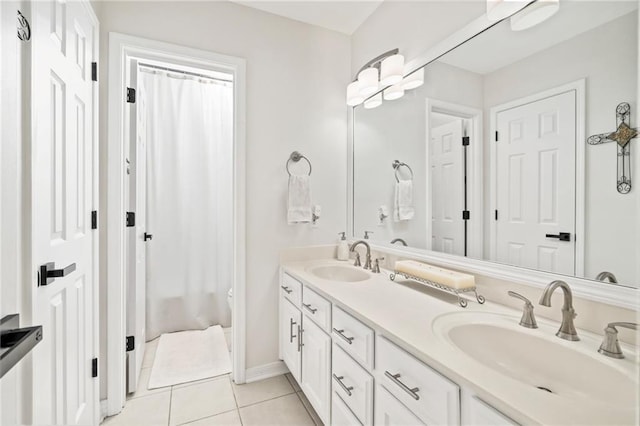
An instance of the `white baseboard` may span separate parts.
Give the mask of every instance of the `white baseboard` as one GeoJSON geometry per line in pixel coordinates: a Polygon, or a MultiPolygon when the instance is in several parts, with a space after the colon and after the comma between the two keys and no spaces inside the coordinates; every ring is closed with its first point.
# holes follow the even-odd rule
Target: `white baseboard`
{"type": "Polygon", "coordinates": [[[285,362],[279,361],[271,363],[246,369],[245,378],[246,383],[249,383],[265,379],[284,374],[290,372],[284,363],[285,362]]]}

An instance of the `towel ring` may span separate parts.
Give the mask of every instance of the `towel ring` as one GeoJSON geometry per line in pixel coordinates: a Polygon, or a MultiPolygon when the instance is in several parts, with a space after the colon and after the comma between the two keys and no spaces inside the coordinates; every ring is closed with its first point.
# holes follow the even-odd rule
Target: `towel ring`
{"type": "Polygon", "coordinates": [[[297,151],[293,151],[295,152],[292,152],[289,158],[286,163],[286,170],[289,176],[291,176],[291,173],[289,169],[289,161],[298,162],[302,159],[306,160],[309,166],[309,170],[308,174],[310,177],[312,170],[312,166],[308,158],[301,154],[297,151]]]}
{"type": "Polygon", "coordinates": [[[404,166],[405,167],[409,169],[410,175],[410,180],[413,180],[414,176],[413,171],[409,165],[405,163],[395,160],[392,164],[392,166],[395,171],[395,177],[397,182],[401,181],[400,180],[398,174],[400,167],[404,166]]]}

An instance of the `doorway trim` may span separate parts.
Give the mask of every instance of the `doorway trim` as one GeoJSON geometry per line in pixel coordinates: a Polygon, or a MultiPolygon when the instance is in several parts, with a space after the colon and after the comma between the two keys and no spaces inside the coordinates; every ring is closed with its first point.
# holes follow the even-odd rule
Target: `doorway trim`
{"type": "MultiPolygon", "coordinates": [[[[576,191],[575,196],[575,234],[579,237],[575,238],[574,270],[574,276],[580,277],[584,276],[585,228],[585,187],[586,104],[585,92],[586,88],[586,79],[580,79],[566,84],[545,90],[495,106],[490,108],[490,131],[489,135],[490,147],[490,166],[497,164],[496,132],[497,128],[497,114],[502,111],[538,101],[572,91],[576,92],[576,136],[575,175],[574,179],[576,191]]],[[[490,167],[490,184],[489,193],[490,211],[494,211],[497,207],[496,193],[497,185],[497,172],[495,167],[490,167]]],[[[495,220],[489,220],[490,260],[494,261],[496,257],[496,250],[495,246],[497,231],[497,225],[495,220]]]]}
{"type": "MultiPolygon", "coordinates": [[[[468,178],[468,209],[471,213],[468,225],[468,257],[482,259],[483,249],[483,223],[484,218],[483,191],[483,111],[480,109],[434,99],[426,98],[426,105],[425,136],[426,134],[425,146],[426,164],[430,165],[431,117],[432,112],[450,115],[471,121],[472,127],[468,149],[469,157],[467,174],[468,178]]],[[[432,220],[431,207],[432,203],[428,203],[427,222],[426,226],[427,232],[427,247],[432,250],[431,246],[432,220]]],[[[430,183],[426,188],[426,199],[431,200],[430,183]]],[[[431,177],[429,172],[430,182],[431,177]]]]}
{"type": "Polygon", "coordinates": [[[126,288],[125,229],[125,123],[126,104],[125,100],[127,63],[132,58],[156,60],[205,69],[220,70],[233,74],[234,82],[233,200],[233,262],[232,275],[233,299],[232,322],[232,378],[237,383],[244,383],[246,374],[245,354],[246,338],[245,268],[246,246],[245,228],[246,180],[245,175],[246,165],[246,63],[245,59],[148,39],[110,32],[109,38],[108,133],[107,183],[107,248],[106,252],[107,346],[107,410],[106,415],[115,415],[121,411],[126,400],[125,389],[126,288]]]}

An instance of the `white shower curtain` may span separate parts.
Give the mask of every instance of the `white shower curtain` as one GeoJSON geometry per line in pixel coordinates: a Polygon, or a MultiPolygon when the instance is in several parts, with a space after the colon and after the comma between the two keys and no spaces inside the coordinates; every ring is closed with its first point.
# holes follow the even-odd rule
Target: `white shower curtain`
{"type": "Polygon", "coordinates": [[[193,329],[203,329],[216,324],[229,327],[231,318],[226,299],[231,284],[232,240],[232,196],[233,92],[232,83],[194,77],[169,72],[140,68],[140,96],[146,96],[147,138],[147,232],[153,235],[153,239],[147,242],[146,334],[149,341],[162,333],[193,329]]]}

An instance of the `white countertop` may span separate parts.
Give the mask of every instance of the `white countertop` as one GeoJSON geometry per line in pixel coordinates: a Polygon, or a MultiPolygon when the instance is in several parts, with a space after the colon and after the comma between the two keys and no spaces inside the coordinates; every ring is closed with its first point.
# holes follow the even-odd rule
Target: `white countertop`
{"type": "MultiPolygon", "coordinates": [[[[321,279],[306,270],[319,265],[350,265],[352,263],[327,259],[323,260],[285,262],[281,264],[283,271],[296,278],[410,353],[458,384],[472,390],[481,398],[509,417],[523,424],[567,425],[571,424],[590,425],[637,424],[637,403],[630,406],[619,405],[615,406],[590,398],[569,398],[545,392],[493,370],[476,361],[441,337],[433,328],[434,321],[443,315],[459,312],[478,312],[502,314],[512,317],[515,324],[520,320],[521,312],[488,301],[481,305],[475,301],[473,293],[468,293],[466,297],[470,300],[466,308],[461,308],[455,296],[398,278],[394,282],[389,279],[389,271],[371,275],[368,280],[357,282],[340,282],[321,279]]],[[[622,345],[627,358],[620,360],[612,359],[596,353],[603,337],[578,329],[579,342],[570,342],[558,339],[558,343],[573,348],[582,348],[585,353],[631,377],[638,377],[637,355],[634,348],[622,345]]],[[[524,333],[554,335],[560,323],[538,318],[539,329],[518,328],[524,333]]],[[[575,371],[576,375],[589,375],[590,371],[575,371]]],[[[633,401],[638,401],[637,394],[633,401]]]]}

